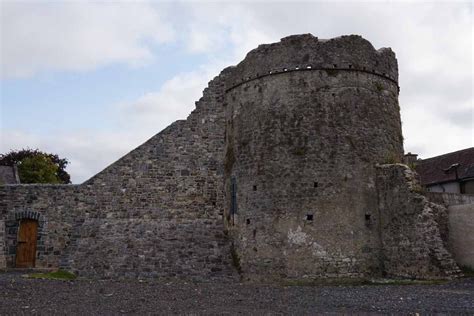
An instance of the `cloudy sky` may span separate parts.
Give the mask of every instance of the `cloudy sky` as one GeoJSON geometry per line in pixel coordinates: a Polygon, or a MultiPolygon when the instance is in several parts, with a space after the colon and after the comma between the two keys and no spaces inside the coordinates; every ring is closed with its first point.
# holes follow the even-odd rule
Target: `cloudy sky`
{"type": "Polygon", "coordinates": [[[400,73],[400,100],[406,151],[416,152],[425,158],[473,146],[473,7],[471,2],[316,2],[211,2],[55,1],[15,1],[1,0],[1,11],[1,73],[0,152],[28,147],[56,153],[71,160],[68,169],[74,183],[82,182],[149,138],[177,119],[186,118],[209,81],[226,66],[238,63],[248,51],[263,43],[271,43],[291,34],[310,33],[320,38],[329,38],[347,34],[360,34],[377,48],[390,47],[396,52],[400,73]]]}

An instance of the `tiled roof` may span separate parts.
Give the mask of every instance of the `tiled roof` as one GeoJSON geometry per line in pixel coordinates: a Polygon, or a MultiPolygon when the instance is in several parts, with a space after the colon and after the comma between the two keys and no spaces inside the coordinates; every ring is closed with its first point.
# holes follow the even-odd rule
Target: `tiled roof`
{"type": "Polygon", "coordinates": [[[0,185],[5,184],[15,184],[19,183],[19,180],[14,167],[10,166],[6,166],[0,165],[0,185]]]}
{"type": "Polygon", "coordinates": [[[438,156],[417,161],[416,166],[416,170],[420,176],[421,182],[424,185],[428,185],[452,181],[456,181],[456,170],[457,172],[457,179],[461,180],[470,178],[474,178],[474,147],[438,156]]]}

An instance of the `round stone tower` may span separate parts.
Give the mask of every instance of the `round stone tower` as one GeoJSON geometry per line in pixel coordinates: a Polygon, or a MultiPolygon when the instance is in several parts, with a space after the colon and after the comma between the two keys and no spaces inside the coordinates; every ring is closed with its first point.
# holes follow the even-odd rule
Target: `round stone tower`
{"type": "Polygon", "coordinates": [[[381,247],[376,185],[375,180],[376,164],[399,162],[403,154],[403,142],[398,101],[398,70],[395,55],[389,48],[376,49],[366,40],[354,34],[324,41],[309,34],[285,37],[278,43],[260,46],[249,53],[243,61],[233,68],[226,83],[226,151],[225,158],[226,224],[234,240],[233,258],[246,278],[279,278],[362,277],[381,273],[381,247]]]}

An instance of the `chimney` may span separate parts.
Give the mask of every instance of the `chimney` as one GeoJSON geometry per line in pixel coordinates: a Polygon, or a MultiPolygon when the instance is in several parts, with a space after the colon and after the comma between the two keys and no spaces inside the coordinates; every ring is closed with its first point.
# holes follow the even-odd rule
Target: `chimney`
{"type": "Polygon", "coordinates": [[[408,152],[408,153],[404,155],[404,163],[408,165],[411,164],[413,164],[417,162],[417,158],[418,156],[417,154],[413,154],[410,152],[408,152]]]}

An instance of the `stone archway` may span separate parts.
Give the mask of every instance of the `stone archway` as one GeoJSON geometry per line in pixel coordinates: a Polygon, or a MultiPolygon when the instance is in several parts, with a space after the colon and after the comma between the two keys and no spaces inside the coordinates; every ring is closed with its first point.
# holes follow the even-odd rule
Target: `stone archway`
{"type": "Polygon", "coordinates": [[[8,222],[9,232],[7,237],[10,241],[9,244],[14,246],[14,251],[9,253],[10,258],[10,263],[8,266],[16,268],[33,268],[36,264],[36,259],[38,256],[38,251],[43,248],[43,238],[46,222],[46,218],[41,213],[34,211],[27,210],[23,211],[11,212],[8,217],[8,222]]]}

